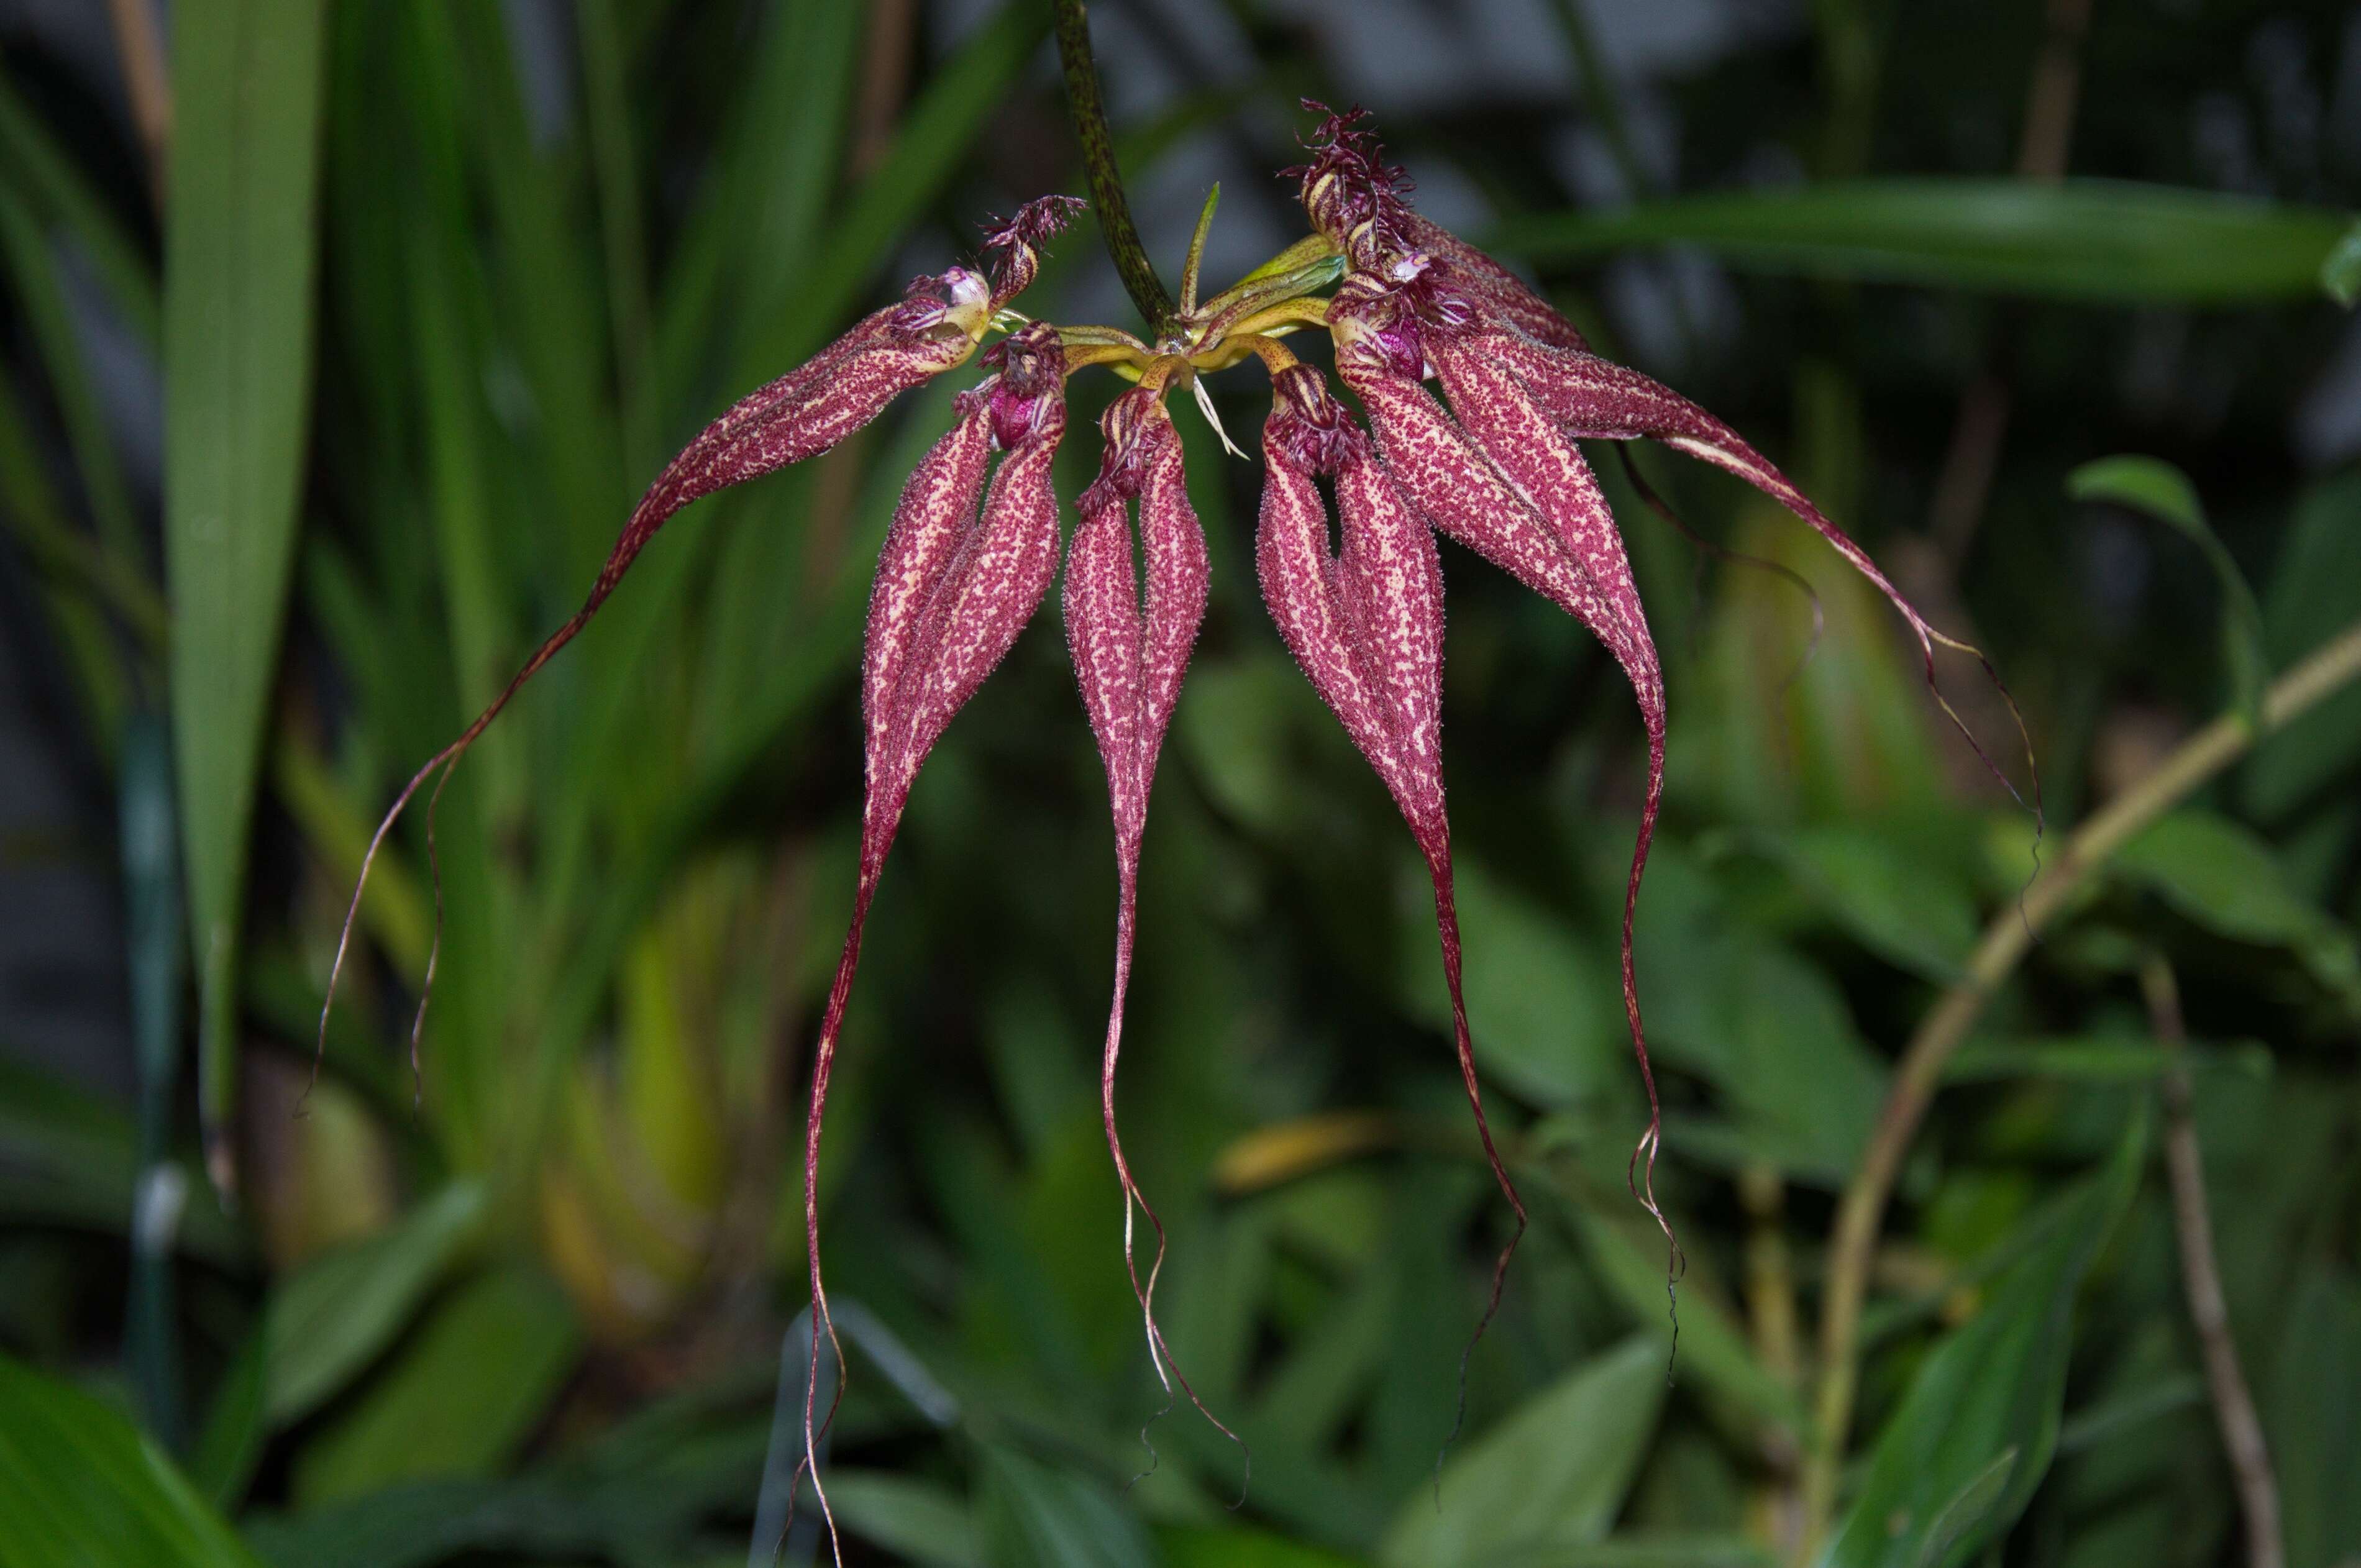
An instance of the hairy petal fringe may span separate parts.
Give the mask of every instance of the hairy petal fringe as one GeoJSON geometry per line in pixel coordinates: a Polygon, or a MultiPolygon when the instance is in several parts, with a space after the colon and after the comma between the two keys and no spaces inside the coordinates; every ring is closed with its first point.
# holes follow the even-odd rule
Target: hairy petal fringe
{"type": "Polygon", "coordinates": [[[840,1402],[843,1378],[824,1417],[816,1409],[819,1338],[824,1328],[840,1368],[843,1359],[827,1303],[819,1247],[817,1181],[827,1095],[869,908],[917,774],[945,728],[1006,654],[1045,596],[1057,566],[1058,517],[1049,475],[1066,419],[1060,376],[1042,368],[1058,351],[1052,328],[1030,328],[1009,341],[1008,369],[961,399],[960,422],[929,453],[907,480],[883,554],[871,607],[862,665],[866,788],[855,905],[815,1047],[804,1155],[806,1241],[813,1304],[811,1379],[806,1389],[806,1464],[840,1402]],[[975,512],[988,451],[1003,431],[1016,433],[993,477],[980,523],[975,512]]]}
{"type": "Polygon", "coordinates": [[[1102,420],[1105,444],[1101,476],[1082,498],[1081,521],[1069,544],[1063,605],[1070,652],[1108,784],[1117,862],[1118,897],[1113,991],[1102,1063],[1102,1110],[1105,1135],[1125,1201],[1125,1262],[1141,1312],[1151,1364],[1168,1395],[1178,1387],[1208,1420],[1244,1449],[1243,1442],[1206,1408],[1175,1362],[1155,1317],[1153,1297],[1166,1253],[1166,1229],[1135,1180],[1119,1137],[1114,1094],[1136,938],[1139,855],[1156,764],[1206,606],[1211,575],[1203,533],[1187,496],[1180,443],[1158,389],[1141,387],[1119,396],[1102,420]],[[1155,1232],[1155,1255],[1144,1278],[1136,1264],[1134,1206],[1155,1232]],[[1129,511],[1136,499],[1143,573],[1135,556],[1129,511]]]}
{"type": "Polygon", "coordinates": [[[1662,799],[1666,706],[1659,661],[1612,518],[1584,460],[1521,388],[1456,333],[1435,330],[1414,320],[1390,290],[1348,276],[1330,313],[1340,373],[1367,409],[1388,466],[1428,521],[1573,614],[1614,654],[1632,687],[1649,741],[1648,785],[1626,894],[1621,965],[1628,1024],[1650,1103],[1650,1122],[1632,1155],[1632,1192],[1667,1237],[1669,1272],[1680,1269],[1678,1243],[1653,1191],[1654,1156],[1661,1140],[1661,1108],[1641,1016],[1631,942],[1638,896],[1662,799]],[[1459,418],[1445,412],[1420,382],[1426,371],[1440,372],[1459,418]]]}
{"type": "MultiPolygon", "coordinates": [[[[1466,1008],[1439,736],[1444,610],[1440,562],[1433,537],[1363,434],[1326,394],[1316,370],[1297,365],[1275,377],[1275,406],[1264,436],[1267,474],[1257,535],[1257,573],[1266,601],[1290,652],[1393,796],[1428,865],[1452,1013],[1455,1053],[1486,1158],[1516,1218],[1516,1229],[1498,1257],[1486,1308],[1466,1346],[1469,1354],[1498,1311],[1507,1271],[1528,1223],[1525,1206],[1498,1152],[1482,1102],[1466,1008]],[[1341,522],[1341,549],[1329,553],[1329,513],[1314,480],[1333,475],[1341,522]]],[[[1464,1418],[1467,1354],[1462,1354],[1459,1413],[1464,1418]]]]}

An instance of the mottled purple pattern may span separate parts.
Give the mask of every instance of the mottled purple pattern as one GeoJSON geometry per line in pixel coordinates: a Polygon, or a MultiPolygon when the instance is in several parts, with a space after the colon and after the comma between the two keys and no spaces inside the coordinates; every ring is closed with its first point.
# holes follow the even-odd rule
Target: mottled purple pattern
{"type": "Polygon", "coordinates": [[[1027,203],[1014,217],[992,230],[985,238],[984,250],[995,259],[991,303],[998,310],[1031,284],[1038,273],[1040,246],[1062,231],[1088,204],[1080,198],[1054,194],[1027,203]]]}
{"type": "Polygon", "coordinates": [[[1432,352],[1457,419],[1497,469],[1543,518],[1606,601],[1620,630],[1618,654],[1639,700],[1650,750],[1645,800],[1626,887],[1620,959],[1628,1021],[1651,1101],[1651,1125],[1642,1148],[1653,1166],[1657,1107],[1637,993],[1633,945],[1636,907],[1663,792],[1667,706],[1658,657],[1614,518],[1585,458],[1505,366],[1502,345],[1513,333],[1470,331],[1438,335],[1432,352]]]}
{"type": "MultiPolygon", "coordinates": [[[[1338,116],[1306,100],[1326,117],[1308,144],[1315,156],[1301,174],[1301,195],[1312,225],[1343,253],[1349,267],[1327,313],[1340,374],[1367,407],[1387,465],[1428,520],[1578,617],[1616,655],[1632,683],[1649,734],[1648,791],[1627,890],[1621,959],[1627,1011],[1653,1115],[1633,1158],[1653,1164],[1660,1138],[1656,1097],[1637,1001],[1631,941],[1636,903],[1663,790],[1665,707],[1661,672],[1617,527],[1575,439],[1653,437],[1741,477],[1806,521],[1889,598],[1917,636],[1930,689],[1935,689],[1934,644],[1976,652],[1934,630],[1868,557],[1774,466],[1721,422],[1646,377],[1590,354],[1577,330],[1503,266],[1409,209],[1400,170],[1389,167],[1357,109],[1338,116]],[[1452,405],[1447,416],[1421,383],[1439,377],[1452,405]]],[[[1343,694],[1329,698],[1360,742],[1367,727],[1343,694]]],[[[1936,689],[1936,701],[1964,735],[1967,728],[1936,689]]],[[[1664,1226],[1651,1192],[1642,1200],[1664,1226]]]]}
{"type": "Polygon", "coordinates": [[[1914,630],[1930,663],[1935,635],[1922,616],[1889,581],[1876,564],[1789,479],[1733,430],[1697,405],[1641,373],[1584,351],[1554,348],[1504,332],[1486,335],[1487,351],[1524,386],[1556,424],[1574,436],[1610,439],[1653,438],[1738,475],[1807,522],[1887,597],[1914,630]]]}
{"type": "Polygon", "coordinates": [[[1481,251],[1407,207],[1396,222],[1399,233],[1409,247],[1427,257],[1437,285],[1474,304],[1477,317],[1510,324],[1543,345],[1565,349],[1586,350],[1588,345],[1577,328],[1510,270],[1481,251]]]}
{"type": "MultiPolygon", "coordinates": [[[[1298,364],[1274,377],[1274,408],[1265,430],[1266,478],[1257,543],[1257,573],[1266,601],[1290,652],[1393,795],[1429,866],[1459,1067],[1487,1157],[1522,1230],[1526,1212],[1492,1142],[1477,1078],[1466,1011],[1439,737],[1444,611],[1440,563],[1433,538],[1365,435],[1326,392],[1317,370],[1298,364]],[[1330,554],[1328,512],[1314,478],[1332,477],[1341,523],[1341,549],[1330,554]]],[[[1496,1266],[1492,1302],[1496,1308],[1514,1238],[1496,1266]]]]}
{"type": "Polygon", "coordinates": [[[1647,689],[1656,679],[1657,662],[1638,591],[1614,518],[1587,461],[1517,378],[1503,367],[1498,346],[1507,333],[1435,334],[1429,351],[1457,422],[1495,469],[1548,526],[1559,544],[1602,598],[1618,628],[1613,646],[1642,692],[1642,706],[1662,707],[1662,691],[1647,689]]]}
{"type": "MultiPolygon", "coordinates": [[[[1368,411],[1388,466],[1428,521],[1576,615],[1615,655],[1633,687],[1649,741],[1647,790],[1627,888],[1621,960],[1627,1015],[1651,1107],[1650,1125],[1634,1153],[1651,1173],[1661,1130],[1658,1105],[1639,1006],[1631,939],[1638,895],[1661,802],[1666,707],[1658,661],[1620,542],[1587,466],[1510,377],[1482,367],[1455,334],[1411,321],[1404,305],[1376,281],[1349,274],[1332,303],[1330,317],[1340,373],[1368,411]],[[1461,422],[1447,415],[1416,378],[1424,370],[1442,370],[1462,410],[1461,422]]],[[[1664,1223],[1648,1180],[1637,1186],[1643,1203],[1664,1223]]]]}
{"type": "Polygon", "coordinates": [[[982,334],[989,293],[985,281],[963,269],[954,269],[937,279],[918,280],[904,302],[872,314],[804,366],[750,394],[703,430],[658,476],[628,523],[591,593],[593,606],[613,588],[648,538],[675,512],[704,495],[763,475],[826,451],[871,422],[899,393],[966,361],[982,334]]]}
{"type": "Polygon", "coordinates": [[[1368,439],[1327,393],[1316,368],[1299,365],[1279,372],[1263,444],[1267,466],[1257,546],[1257,571],[1265,599],[1291,653],[1385,784],[1423,845],[1433,837],[1447,853],[1439,744],[1440,683],[1444,616],[1440,565],[1433,539],[1375,454],[1368,439]],[[1314,477],[1332,477],[1342,518],[1341,550],[1330,554],[1328,511],[1314,477]]]}
{"type": "Polygon", "coordinates": [[[1106,447],[1100,477],[1082,497],[1081,520],[1069,546],[1063,599],[1067,634],[1082,700],[1104,764],[1115,830],[1118,880],[1115,978],[1103,1058],[1102,1101],[1105,1134],[1124,1193],[1126,1257],[1158,1376],[1178,1376],[1153,1314],[1153,1294],[1164,1251],[1164,1229],[1131,1174],[1118,1135],[1114,1094],[1136,934],[1139,851],[1157,760],[1206,605],[1210,579],[1205,541],[1186,493],[1181,445],[1159,390],[1143,386],[1119,396],[1102,421],[1106,447]],[[1143,1281],[1133,1260],[1133,1204],[1156,1230],[1157,1255],[1143,1281]],[[1137,569],[1126,504],[1136,496],[1145,572],[1137,569]]]}
{"type": "Polygon", "coordinates": [[[1641,663],[1621,615],[1578,557],[1514,489],[1422,385],[1419,377],[1428,367],[1423,332],[1381,291],[1359,288],[1352,277],[1332,302],[1330,317],[1339,374],[1366,408],[1389,468],[1427,521],[1574,614],[1630,668],[1641,663]]]}
{"type": "MultiPolygon", "coordinates": [[[[858,963],[867,913],[916,775],[944,729],[1008,651],[1038,608],[1056,573],[1059,529],[1050,467],[1066,422],[1061,377],[1040,367],[1058,351],[1053,329],[1037,327],[1013,340],[1008,369],[961,399],[961,422],[937,444],[906,483],[880,565],[864,650],[863,691],[867,787],[853,910],[816,1044],[805,1150],[805,1221],[814,1304],[814,1365],[823,1325],[831,1337],[819,1255],[817,1180],[825,1107],[842,1019],[858,963]],[[994,475],[980,522],[975,515],[986,447],[995,428],[1020,433],[994,475]]],[[[807,1453],[812,1453],[814,1395],[807,1387],[807,1453]]]]}

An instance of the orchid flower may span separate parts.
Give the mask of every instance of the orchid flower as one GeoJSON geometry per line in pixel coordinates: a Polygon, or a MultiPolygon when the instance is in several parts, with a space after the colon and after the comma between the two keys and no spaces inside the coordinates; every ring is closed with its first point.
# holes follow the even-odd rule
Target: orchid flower
{"type": "MultiPolygon", "coordinates": [[[[1124,1208],[1125,1256],[1157,1377],[1199,1403],[1167,1348],[1153,1310],[1166,1234],[1123,1154],[1115,1091],[1137,938],[1139,862],[1155,771],[1209,596],[1206,540],[1188,498],[1170,395],[1185,386],[1211,420],[1203,378],[1258,357],[1273,385],[1256,554],[1259,584],[1282,641],[1393,798],[1429,870],[1457,1064],[1487,1162],[1516,1217],[1477,1334],[1492,1317],[1527,1214],[1485,1117],[1466,1005],[1440,745],[1444,595],[1435,532],[1450,535],[1576,618],[1612,655],[1633,690],[1647,744],[1646,788],[1624,895],[1620,970],[1628,1024],[1650,1111],[1631,1162],[1633,1192],[1668,1240],[1668,1288],[1679,1249],[1652,1188],[1662,1119],[1641,1015],[1632,941],[1639,894],[1663,799],[1667,707],[1661,664],[1618,526],[1577,441],[1649,437],[1735,473],[1797,514],[1892,599],[1919,641],[1931,688],[1938,634],[1856,545],[1761,454],[1718,420],[1653,380],[1593,354],[1578,331],[1511,271],[1417,214],[1357,112],[1325,115],[1297,176],[1312,233],[1223,292],[1198,299],[1209,200],[1183,269],[1180,302],[1150,344],[1118,327],[1029,322],[1010,305],[1038,272],[1040,247],[1081,205],[1060,196],[1031,203],[986,238],[987,268],[925,278],[807,363],[725,411],[664,468],[631,516],[581,609],[540,646],[493,704],[406,784],[371,841],[362,877],[401,810],[430,775],[441,781],[520,688],[594,617],[657,529],[693,500],[824,451],[875,418],[896,394],[961,365],[997,330],[981,382],[956,400],[956,420],[909,475],[884,546],[867,619],[862,683],[865,792],[853,909],[815,1045],[803,1171],[814,1368],[829,1318],[822,1274],[817,1180],[829,1084],[873,898],[917,775],[938,740],[1035,614],[1057,572],[1060,524],[1050,469],[1067,422],[1066,379],[1098,366],[1132,380],[1102,418],[1103,460],[1067,545],[1062,611],[1080,694],[1105,769],[1115,849],[1115,972],[1102,1059],[1102,1116],[1124,1208]],[[1281,340],[1323,328],[1359,420],[1281,340]],[[1143,1276],[1133,1252],[1135,1211],[1155,1231],[1157,1254],[1143,1276]]],[[[807,1464],[823,1430],[815,1374],[804,1401],[807,1464]]],[[[413,1067],[436,958],[431,951],[412,1042],[413,1067]]]]}

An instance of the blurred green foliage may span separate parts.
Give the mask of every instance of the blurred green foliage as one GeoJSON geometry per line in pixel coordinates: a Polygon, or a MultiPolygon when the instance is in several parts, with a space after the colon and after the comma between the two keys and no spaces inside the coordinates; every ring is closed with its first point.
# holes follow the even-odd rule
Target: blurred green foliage
{"type": "MultiPolygon", "coordinates": [[[[799,1074],[850,896],[858,806],[854,663],[868,567],[903,476],[944,422],[955,386],[812,464],[716,499],[671,527],[597,625],[516,705],[454,782],[442,813],[436,1003],[413,1069],[409,1009],[427,959],[432,900],[417,813],[377,866],[361,948],[312,1081],[313,1028],[368,827],[398,782],[476,711],[579,598],[644,478],[718,408],[807,356],[909,271],[975,244],[974,223],[1049,188],[1078,185],[1042,49],[1047,7],[1009,4],[955,38],[896,7],[576,0],[573,111],[553,123],[494,6],[235,0],[181,10],[168,215],[37,58],[0,76],[0,550],[77,738],[118,792],[141,1089],[135,1104],[0,1057],[0,1565],[739,1562],[800,1397],[799,1074]],[[162,539],[128,478],[79,327],[93,298],[167,373],[162,539]]],[[[1055,628],[1046,617],[951,729],[914,798],[875,914],[822,1163],[823,1226],[851,1362],[829,1491],[851,1561],[989,1564],[2092,1567],[2245,1561],[2151,1114],[2158,1080],[2185,1063],[2230,1326],[2272,1452],[2291,1568],[2361,1554],[2361,691],[2331,696],[2123,849],[1992,1002],[1903,1169],[1861,1330],[1862,1395],[1825,1543],[1798,1515],[1831,1195],[1845,1188],[1879,1116],[1897,1049],[2012,914],[2030,826],[1933,717],[1896,627],[1821,545],[1739,487],[1644,456],[1653,483],[1730,546],[1812,583],[1817,607],[1766,573],[1700,570],[1616,478],[1673,703],[1671,806],[1640,910],[1638,963],[1666,1089],[1660,1176],[1687,1259],[1671,1344],[1661,1242],[1626,1190],[1642,1119],[1614,972],[1639,729],[1609,664],[1573,626],[1455,552],[1447,703],[1478,1062],[1534,1217],[1492,1331],[1465,1357],[1508,1218],[1477,1158],[1450,1063],[1430,906],[1407,835],[1280,647],[1255,594],[1248,538],[1257,477],[1184,416],[1214,607],[1174,731],[1147,856],[1123,1088],[1131,1153],[1172,1234],[1159,1299],[1171,1345],[1244,1458],[1150,1375],[1121,1258],[1116,1190],[1097,1127],[1111,881],[1103,793],[1055,628]],[[2160,958],[2180,976],[2195,1044],[2169,1057],[2134,977],[2160,958]]],[[[2074,169],[2106,179],[2041,187],[2004,178],[2044,14],[1824,0],[1806,27],[1658,89],[1677,107],[1683,151],[1665,187],[1621,209],[1579,205],[1530,148],[1567,124],[1599,131],[1635,170],[1632,137],[1576,5],[1556,5],[1596,100],[1420,117],[1373,104],[1397,149],[1491,199],[1510,250],[1611,345],[1634,277],[1699,254],[1741,273],[1669,312],[1682,364],[1657,367],[1784,461],[1942,624],[1992,652],[2035,733],[2053,836],[2220,710],[2256,711],[2268,678],[2361,618],[2361,474],[2303,472],[2287,430],[2347,318],[2356,170],[2323,129],[2235,194],[2191,165],[2190,117],[2237,105],[2250,42],[2273,27],[2323,82],[2337,8],[2101,6],[2073,67],[2082,78],[2074,169]],[[1964,531],[1924,527],[1981,378],[2010,432],[1964,531]],[[1817,182],[1737,189],[1765,147],[1817,182]]],[[[1151,182],[1178,149],[1230,137],[1269,168],[1300,91],[1341,97],[1313,35],[1252,0],[1207,0],[1251,68],[1118,128],[1129,173],[1151,182]]],[[[1025,306],[1053,316],[1101,260],[1085,225],[1025,306]]],[[[1249,376],[1215,392],[1240,431],[1258,422],[1249,376]]]]}

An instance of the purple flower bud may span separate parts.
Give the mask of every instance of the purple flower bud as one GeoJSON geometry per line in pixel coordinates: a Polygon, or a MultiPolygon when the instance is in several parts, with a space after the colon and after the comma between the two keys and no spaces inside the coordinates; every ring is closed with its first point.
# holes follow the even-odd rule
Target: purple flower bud
{"type": "Polygon", "coordinates": [[[983,248],[996,259],[991,302],[995,311],[1031,285],[1038,272],[1039,249],[1048,240],[1060,233],[1087,204],[1082,199],[1053,194],[1027,203],[1015,216],[988,234],[983,248]]]}
{"type": "Polygon", "coordinates": [[[1308,165],[1286,171],[1299,177],[1299,194],[1314,229],[1334,245],[1356,269],[1377,274],[1410,246],[1398,225],[1409,210],[1403,196],[1409,186],[1403,169],[1383,163],[1381,145],[1360,124],[1367,115],[1357,106],[1340,114],[1308,97],[1301,106],[1325,117],[1305,145],[1312,156],[1308,165]]]}
{"type": "Polygon", "coordinates": [[[1350,268],[1392,289],[1406,290],[1424,315],[1505,322],[1546,345],[1579,349],[1587,345],[1577,329],[1504,266],[1414,212],[1405,198],[1411,186],[1401,168],[1387,164],[1376,137],[1361,125],[1367,114],[1356,107],[1340,115],[1308,98],[1302,106],[1326,116],[1306,144],[1314,157],[1298,170],[1300,197],[1314,227],[1343,253],[1350,268]]]}

